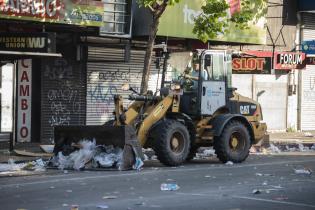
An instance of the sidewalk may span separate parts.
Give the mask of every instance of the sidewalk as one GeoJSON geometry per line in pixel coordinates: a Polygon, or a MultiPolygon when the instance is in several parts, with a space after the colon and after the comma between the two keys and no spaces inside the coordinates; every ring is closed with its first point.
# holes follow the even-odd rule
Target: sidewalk
{"type": "MultiPolygon", "coordinates": [[[[315,131],[311,131],[313,132],[290,132],[274,133],[270,132],[266,137],[266,140],[263,142],[262,147],[269,147],[270,144],[282,146],[288,145],[291,146],[296,146],[299,144],[310,147],[315,144],[315,131]]],[[[12,159],[16,162],[25,162],[35,160],[41,158],[45,160],[49,160],[49,157],[44,157],[39,155],[36,157],[25,156],[17,155],[14,151],[10,152],[9,149],[3,149],[1,150],[0,151],[0,163],[7,163],[9,159],[12,159]]],[[[40,144],[38,143],[25,143],[21,144],[17,144],[14,148],[15,149],[35,153],[43,153],[43,151],[39,148],[40,144]]]]}

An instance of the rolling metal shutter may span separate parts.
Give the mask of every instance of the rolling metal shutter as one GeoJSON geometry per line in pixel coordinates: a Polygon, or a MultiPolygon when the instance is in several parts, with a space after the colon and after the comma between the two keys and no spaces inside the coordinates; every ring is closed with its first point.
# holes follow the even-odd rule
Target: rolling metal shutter
{"type": "MultiPolygon", "coordinates": [[[[315,66],[313,65],[307,65],[305,70],[302,70],[302,80],[301,113],[301,129],[304,130],[315,130],[315,122],[314,124],[315,118],[315,66]]],[[[302,30],[302,37],[303,41],[310,40],[315,40],[315,14],[309,13],[303,13],[302,15],[304,28],[302,30]]]]}
{"type": "Polygon", "coordinates": [[[42,80],[41,97],[42,97],[41,102],[41,142],[48,143],[53,143],[53,126],[60,125],[83,125],[85,122],[85,96],[86,92],[85,79],[85,67],[81,64],[74,61],[66,60],[62,58],[56,59],[44,59],[42,64],[43,68],[41,79],[42,80]]]}
{"type": "MultiPolygon", "coordinates": [[[[114,104],[114,94],[120,94],[125,98],[132,92],[128,91],[122,91],[121,86],[126,83],[129,83],[134,89],[139,90],[141,83],[144,59],[145,51],[143,50],[130,50],[130,58],[129,62],[124,62],[125,49],[95,47],[89,46],[88,51],[87,77],[86,118],[86,125],[100,125],[113,118],[114,104]]],[[[149,85],[149,89],[155,92],[157,85],[160,84],[161,76],[158,76],[159,69],[156,69],[154,62],[156,57],[152,56],[152,63],[149,85]]],[[[125,100],[125,106],[129,105],[131,101],[125,100]]]]}
{"type": "Polygon", "coordinates": [[[244,96],[251,98],[259,102],[262,108],[263,115],[263,119],[267,124],[268,130],[280,130],[282,131],[286,129],[287,107],[287,75],[277,75],[245,74],[232,74],[232,86],[237,88],[237,92],[244,96]]]}

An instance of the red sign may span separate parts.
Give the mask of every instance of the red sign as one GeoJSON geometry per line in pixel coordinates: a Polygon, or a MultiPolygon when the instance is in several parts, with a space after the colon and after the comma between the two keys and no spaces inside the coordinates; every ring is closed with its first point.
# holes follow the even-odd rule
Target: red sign
{"type": "Polygon", "coordinates": [[[16,15],[22,17],[36,17],[41,18],[56,19],[59,17],[60,7],[61,9],[61,4],[60,0],[50,0],[30,1],[12,0],[10,1],[4,0],[0,0],[0,10],[3,16],[4,15],[16,15]]]}
{"type": "Polygon", "coordinates": [[[306,65],[315,65],[315,57],[306,57],[306,65]]]}
{"type": "Polygon", "coordinates": [[[284,70],[295,69],[301,69],[305,68],[306,62],[305,57],[305,53],[287,52],[277,52],[279,53],[275,53],[274,62],[274,69],[284,70]]]}
{"type": "Polygon", "coordinates": [[[232,65],[233,73],[240,73],[259,74],[270,74],[271,72],[271,55],[269,55],[269,52],[251,51],[247,51],[249,52],[245,52],[238,57],[233,57],[232,61],[232,65]]]}

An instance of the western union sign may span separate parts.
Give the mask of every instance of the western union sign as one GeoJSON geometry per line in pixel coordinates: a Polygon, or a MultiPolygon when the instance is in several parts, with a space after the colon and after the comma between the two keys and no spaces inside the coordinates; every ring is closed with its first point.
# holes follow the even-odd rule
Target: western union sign
{"type": "Polygon", "coordinates": [[[0,50],[5,51],[13,51],[34,52],[54,52],[55,50],[55,40],[52,34],[44,33],[0,33],[0,50]]]}

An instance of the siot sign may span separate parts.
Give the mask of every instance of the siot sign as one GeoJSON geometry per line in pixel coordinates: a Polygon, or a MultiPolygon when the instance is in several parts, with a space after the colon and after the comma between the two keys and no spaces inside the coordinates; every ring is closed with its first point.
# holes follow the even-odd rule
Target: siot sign
{"type": "Polygon", "coordinates": [[[18,113],[17,119],[18,117],[17,126],[17,141],[20,142],[30,142],[31,140],[31,94],[32,88],[31,84],[32,80],[32,61],[33,60],[29,59],[18,60],[18,89],[17,87],[18,95],[18,105],[17,109],[18,111],[17,115],[18,113]]]}
{"type": "Polygon", "coordinates": [[[233,73],[242,73],[247,74],[245,73],[256,74],[270,74],[271,70],[271,57],[234,57],[232,60],[232,67],[233,73]]]}
{"type": "Polygon", "coordinates": [[[277,69],[282,69],[286,70],[291,69],[301,69],[305,68],[306,62],[305,57],[305,53],[284,52],[283,52],[278,52],[280,53],[276,53],[274,59],[274,68],[277,69]]]}

